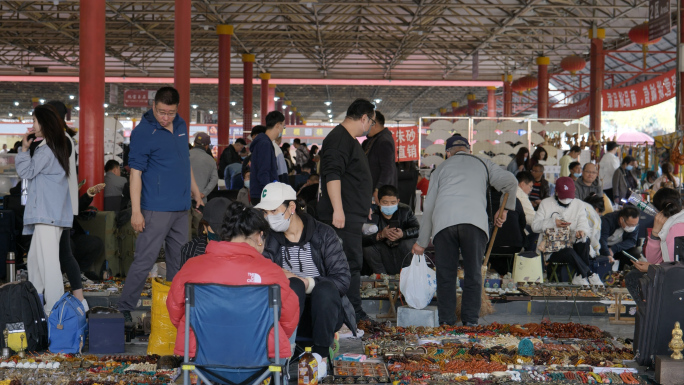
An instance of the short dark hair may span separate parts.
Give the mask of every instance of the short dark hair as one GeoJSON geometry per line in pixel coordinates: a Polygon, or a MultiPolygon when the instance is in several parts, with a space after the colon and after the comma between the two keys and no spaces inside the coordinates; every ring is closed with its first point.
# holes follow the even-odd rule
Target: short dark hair
{"type": "Polygon", "coordinates": [[[530,171],[520,171],[516,176],[518,183],[527,183],[534,182],[534,178],[530,171]]]}
{"type": "Polygon", "coordinates": [[[242,202],[235,201],[228,206],[225,213],[222,225],[221,238],[225,241],[229,241],[233,238],[240,236],[248,237],[260,232],[263,232],[265,239],[271,229],[264,216],[263,212],[259,209],[246,207],[242,202]]]}
{"type": "Polygon", "coordinates": [[[313,173],[309,176],[308,180],[317,179],[315,180],[320,180],[320,178],[319,174],[313,173]]]}
{"type": "Polygon", "coordinates": [[[581,152],[581,148],[579,146],[575,145],[570,148],[570,152],[580,153],[581,152]]]}
{"type": "Polygon", "coordinates": [[[597,166],[594,163],[588,162],[587,163],[586,162],[582,168],[583,171],[586,170],[587,166],[592,165],[597,166]]]}
{"type": "Polygon", "coordinates": [[[58,114],[62,120],[65,120],[67,113],[67,109],[64,103],[60,101],[54,100],[53,101],[49,101],[45,104],[51,105],[56,109],[58,114]]]}
{"type": "Polygon", "coordinates": [[[539,163],[538,163],[533,166],[533,170],[535,168],[540,168],[543,173],[545,169],[544,165],[543,165],[539,163]]]}
{"type": "Polygon", "coordinates": [[[578,166],[581,166],[581,163],[576,161],[569,163],[569,170],[571,170],[578,166]]]}
{"type": "Polygon", "coordinates": [[[252,138],[256,137],[258,134],[265,133],[266,129],[266,127],[262,125],[257,125],[253,127],[251,131],[250,136],[252,138]]]}
{"type": "Polygon", "coordinates": [[[646,172],[646,180],[653,178],[654,180],[658,178],[658,175],[656,171],[650,170],[646,172]]]}
{"type": "Polygon", "coordinates": [[[584,199],[584,203],[585,202],[591,205],[594,209],[598,210],[598,212],[603,213],[605,210],[605,202],[603,196],[599,196],[594,194],[584,199]]]}
{"type": "Polygon", "coordinates": [[[299,138],[295,138],[293,141],[293,144],[297,144],[297,145],[301,144],[301,140],[299,138]]]}
{"type": "Polygon", "coordinates": [[[105,172],[108,172],[118,167],[120,167],[120,163],[117,161],[113,159],[107,161],[104,168],[105,168],[105,172]]]}
{"type": "Polygon", "coordinates": [[[399,197],[399,193],[397,188],[391,185],[385,185],[381,187],[380,187],[378,191],[378,199],[383,199],[381,198],[387,196],[392,197],[399,197]]]}
{"type": "Polygon", "coordinates": [[[346,118],[349,118],[353,120],[357,120],[361,119],[365,114],[370,118],[372,118],[375,109],[375,105],[368,100],[359,98],[354,101],[347,109],[346,118]]]}
{"type": "Polygon", "coordinates": [[[682,207],[681,196],[677,190],[669,188],[660,188],[654,195],[653,200],[653,204],[657,210],[663,213],[664,216],[668,218],[682,211],[682,207]]]}
{"type": "Polygon", "coordinates": [[[279,111],[272,111],[267,114],[265,119],[266,125],[266,129],[269,130],[273,128],[276,124],[281,123],[285,121],[285,116],[279,111]]]}
{"type": "Polygon", "coordinates": [[[180,97],[178,92],[174,87],[166,86],[168,87],[163,87],[157,90],[154,101],[156,107],[156,104],[161,103],[167,105],[178,105],[180,101],[180,97]]]}
{"type": "Polygon", "coordinates": [[[609,141],[606,145],[606,151],[610,152],[611,151],[615,149],[619,145],[614,141],[609,141]]]}
{"type": "Polygon", "coordinates": [[[635,161],[636,159],[631,156],[628,156],[624,157],[621,163],[621,165],[627,165],[635,161]]]}
{"type": "Polygon", "coordinates": [[[376,110],[375,113],[375,120],[377,124],[384,127],[385,123],[385,119],[384,115],[380,112],[376,110]]]}
{"type": "Polygon", "coordinates": [[[246,145],[246,141],[242,138],[237,138],[239,139],[236,139],[234,143],[237,144],[246,145]]]}
{"type": "Polygon", "coordinates": [[[311,161],[309,161],[305,163],[301,166],[302,169],[307,168],[311,170],[315,169],[315,163],[311,161]]]}
{"type": "Polygon", "coordinates": [[[619,212],[619,217],[627,219],[628,218],[639,218],[640,214],[638,209],[637,208],[633,206],[627,205],[622,208],[619,212]]]}

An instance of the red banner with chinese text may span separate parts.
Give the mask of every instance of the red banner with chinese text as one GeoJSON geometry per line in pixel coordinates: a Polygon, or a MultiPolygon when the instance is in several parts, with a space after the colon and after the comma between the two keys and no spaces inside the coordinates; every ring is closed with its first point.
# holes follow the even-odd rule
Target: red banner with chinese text
{"type": "Polygon", "coordinates": [[[394,138],[396,151],[395,150],[396,158],[395,156],[397,162],[412,161],[416,161],[420,159],[419,139],[418,126],[414,126],[410,127],[387,127],[392,133],[394,138]]]}
{"type": "Polygon", "coordinates": [[[567,106],[558,108],[549,108],[548,118],[556,119],[576,119],[585,116],[589,114],[589,98],[586,98],[567,106]]]}
{"type": "Polygon", "coordinates": [[[149,107],[150,92],[147,90],[132,90],[128,89],[124,91],[124,107],[149,107]]]}

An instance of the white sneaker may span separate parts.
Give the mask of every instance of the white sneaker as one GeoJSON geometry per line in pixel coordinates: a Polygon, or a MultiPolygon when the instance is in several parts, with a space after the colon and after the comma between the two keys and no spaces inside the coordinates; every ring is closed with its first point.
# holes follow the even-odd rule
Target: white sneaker
{"type": "Polygon", "coordinates": [[[81,301],[81,302],[84,307],[86,313],[89,309],[89,306],[85,298],[81,301]]]}
{"type": "Polygon", "coordinates": [[[604,286],[604,284],[603,283],[598,275],[599,274],[594,273],[588,277],[588,280],[591,285],[598,286],[604,286]]]}
{"type": "Polygon", "coordinates": [[[583,286],[590,286],[590,284],[586,277],[584,278],[580,276],[580,279],[579,279],[577,284],[583,286]]]}
{"type": "Polygon", "coordinates": [[[93,281],[92,281],[86,277],[82,272],[81,275],[81,279],[83,283],[89,284],[93,284],[93,281]]]}
{"type": "Polygon", "coordinates": [[[582,279],[583,279],[581,275],[577,274],[573,277],[573,278],[571,283],[574,285],[582,285],[583,283],[582,279]]]}

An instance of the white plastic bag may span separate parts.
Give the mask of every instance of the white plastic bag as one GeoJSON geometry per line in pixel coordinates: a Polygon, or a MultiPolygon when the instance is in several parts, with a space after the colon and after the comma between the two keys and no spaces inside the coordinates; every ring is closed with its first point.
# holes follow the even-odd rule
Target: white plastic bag
{"type": "Polygon", "coordinates": [[[401,270],[400,277],[400,290],[408,305],[416,309],[423,309],[430,303],[433,298],[437,288],[436,279],[436,274],[434,270],[429,268],[426,262],[424,255],[418,255],[414,254],[411,264],[401,270]]]}

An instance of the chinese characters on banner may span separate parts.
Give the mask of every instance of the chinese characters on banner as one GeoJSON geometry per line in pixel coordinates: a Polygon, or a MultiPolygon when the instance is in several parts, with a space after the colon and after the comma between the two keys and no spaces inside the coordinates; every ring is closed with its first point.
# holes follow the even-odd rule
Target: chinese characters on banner
{"type": "Polygon", "coordinates": [[[413,161],[417,161],[420,157],[419,138],[418,127],[414,126],[410,127],[387,127],[392,133],[394,138],[396,151],[396,162],[413,161]]]}
{"type": "Polygon", "coordinates": [[[140,90],[124,90],[124,107],[149,107],[149,100],[154,98],[156,94],[156,91],[140,90]]]}
{"type": "MultiPolygon", "coordinates": [[[[673,69],[664,74],[646,81],[631,86],[614,89],[604,89],[602,92],[602,111],[626,111],[640,109],[658,104],[676,96],[676,70],[673,69]]],[[[549,118],[570,119],[576,119],[585,116],[589,114],[589,99],[588,97],[570,105],[559,108],[549,108],[549,118]]]]}

